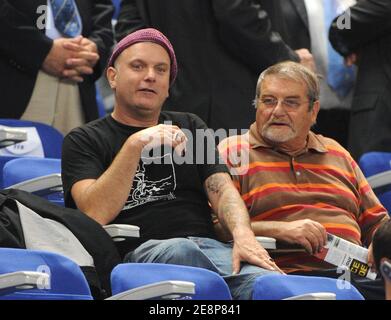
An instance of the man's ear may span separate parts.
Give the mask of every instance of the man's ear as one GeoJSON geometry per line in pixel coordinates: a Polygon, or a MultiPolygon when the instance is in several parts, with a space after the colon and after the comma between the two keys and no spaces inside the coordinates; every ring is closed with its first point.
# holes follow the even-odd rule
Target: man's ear
{"type": "Polygon", "coordinates": [[[316,122],[317,116],[319,112],[320,108],[320,102],[321,101],[317,100],[313,103],[313,107],[311,111],[312,115],[312,123],[315,124],[316,122]]]}
{"type": "Polygon", "coordinates": [[[109,84],[112,89],[114,89],[116,88],[117,70],[113,67],[108,67],[106,72],[106,76],[109,84]]]}

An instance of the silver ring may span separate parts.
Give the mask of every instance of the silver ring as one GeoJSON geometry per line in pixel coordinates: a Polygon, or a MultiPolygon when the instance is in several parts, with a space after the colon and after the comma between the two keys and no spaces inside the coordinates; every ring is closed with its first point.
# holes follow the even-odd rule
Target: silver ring
{"type": "Polygon", "coordinates": [[[174,141],[182,141],[182,137],[179,131],[177,132],[176,132],[173,138],[174,141]]]}

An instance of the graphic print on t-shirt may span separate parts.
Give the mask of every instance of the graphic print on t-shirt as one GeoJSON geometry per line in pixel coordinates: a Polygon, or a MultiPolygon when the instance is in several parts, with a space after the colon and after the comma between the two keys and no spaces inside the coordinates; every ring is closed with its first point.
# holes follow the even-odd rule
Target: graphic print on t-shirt
{"type": "Polygon", "coordinates": [[[175,171],[172,159],[172,154],[168,153],[161,157],[154,157],[144,158],[142,157],[133,180],[133,185],[129,195],[128,200],[122,210],[130,209],[146,203],[161,200],[170,200],[175,199],[174,191],[176,188],[176,182],[175,171]]]}

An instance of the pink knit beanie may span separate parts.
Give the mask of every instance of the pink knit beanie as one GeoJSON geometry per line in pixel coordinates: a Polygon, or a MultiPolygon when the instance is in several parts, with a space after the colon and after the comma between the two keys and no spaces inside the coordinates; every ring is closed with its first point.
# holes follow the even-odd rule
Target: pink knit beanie
{"type": "Polygon", "coordinates": [[[115,61],[122,52],[127,48],[136,43],[143,42],[152,42],[161,45],[168,53],[171,61],[170,74],[170,85],[172,85],[176,77],[177,73],[177,63],[175,53],[173,48],[169,40],[159,31],[155,29],[151,28],[142,29],[129,34],[124,38],[116,45],[110,58],[108,63],[108,67],[113,66],[115,61]]]}

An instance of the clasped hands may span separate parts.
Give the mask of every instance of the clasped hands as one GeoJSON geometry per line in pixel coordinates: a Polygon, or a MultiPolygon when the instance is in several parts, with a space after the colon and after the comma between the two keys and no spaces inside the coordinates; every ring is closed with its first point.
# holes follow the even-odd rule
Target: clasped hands
{"type": "Polygon", "coordinates": [[[70,38],[60,38],[53,40],[53,46],[45,59],[42,66],[43,71],[47,72],[47,73],[57,77],[67,79],[73,82],[83,82],[83,75],[88,75],[93,73],[93,69],[99,59],[99,56],[96,44],[89,39],[79,35],[78,37],[69,39],[70,38]]]}

